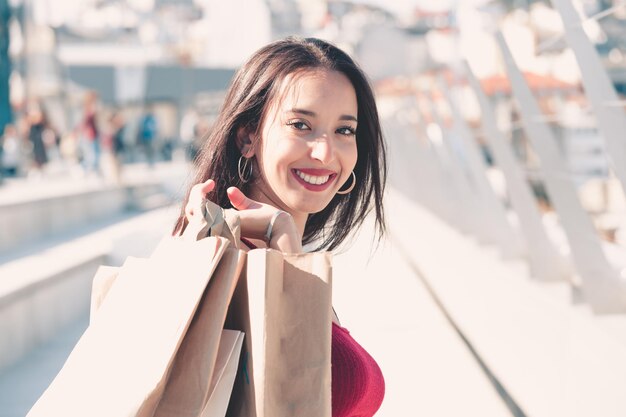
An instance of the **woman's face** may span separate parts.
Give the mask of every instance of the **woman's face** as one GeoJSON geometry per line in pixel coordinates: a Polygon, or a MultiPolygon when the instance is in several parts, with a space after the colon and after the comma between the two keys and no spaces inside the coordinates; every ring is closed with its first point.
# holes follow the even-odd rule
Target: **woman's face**
{"type": "Polygon", "coordinates": [[[357,101],[354,88],[346,76],[339,72],[324,70],[311,70],[287,79],[278,98],[271,103],[260,130],[261,134],[260,140],[253,149],[261,176],[251,187],[251,198],[269,203],[290,213],[294,216],[303,216],[323,210],[347,180],[352,181],[351,174],[357,160],[356,130],[357,124],[357,101]]]}

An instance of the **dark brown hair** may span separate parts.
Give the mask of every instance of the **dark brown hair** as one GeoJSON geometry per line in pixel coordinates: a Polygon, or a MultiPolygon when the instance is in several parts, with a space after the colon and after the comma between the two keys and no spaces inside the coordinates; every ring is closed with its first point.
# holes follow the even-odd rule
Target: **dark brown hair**
{"type": "Polygon", "coordinates": [[[195,179],[191,183],[173,232],[181,232],[186,226],[184,207],[187,203],[191,187],[210,178],[216,182],[216,187],[206,197],[223,207],[232,207],[225,191],[229,186],[236,186],[248,195],[250,182],[242,183],[238,175],[237,166],[241,153],[236,142],[238,130],[242,128],[249,132],[258,132],[271,102],[277,97],[281,84],[288,75],[316,69],[326,69],[340,72],[349,79],[356,93],[358,109],[356,135],[358,158],[354,171],[357,180],[354,189],[347,195],[336,195],[321,212],[310,214],[307,220],[303,237],[303,244],[315,242],[318,249],[334,250],[360,225],[371,210],[375,210],[376,230],[380,239],[386,230],[383,207],[383,196],[387,170],[386,153],[373,92],[364,73],[350,57],[334,45],[318,39],[291,37],[268,44],[259,50],[237,71],[228,90],[222,107],[213,127],[206,137],[196,161],[195,179]]]}

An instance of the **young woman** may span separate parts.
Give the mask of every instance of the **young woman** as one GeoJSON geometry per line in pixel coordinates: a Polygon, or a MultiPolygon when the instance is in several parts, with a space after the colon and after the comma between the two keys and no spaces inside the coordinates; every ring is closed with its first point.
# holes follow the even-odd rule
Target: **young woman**
{"type": "MultiPolygon", "coordinates": [[[[302,252],[304,244],[319,250],[334,250],[361,225],[366,216],[373,210],[379,238],[385,233],[385,225],[382,201],[386,174],[385,148],[373,93],[364,74],[349,56],[335,46],[317,39],[288,38],[268,45],[256,52],[234,77],[219,115],[196,160],[197,173],[174,230],[177,234],[186,227],[189,218],[199,213],[202,200],[207,198],[224,207],[234,207],[240,214],[242,241],[250,248],[267,247],[290,253],[302,252]]],[[[333,417],[372,416],[379,408],[384,395],[384,379],[376,362],[339,324],[335,315],[332,339],[332,399],[333,417]]]]}

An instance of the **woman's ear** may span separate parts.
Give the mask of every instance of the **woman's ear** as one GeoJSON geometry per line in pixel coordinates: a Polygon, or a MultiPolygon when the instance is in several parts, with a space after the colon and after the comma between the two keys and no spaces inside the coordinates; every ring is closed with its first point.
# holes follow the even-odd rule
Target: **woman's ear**
{"type": "Polygon", "coordinates": [[[237,137],[236,139],[237,145],[242,155],[246,158],[250,158],[254,156],[255,152],[254,132],[250,132],[249,130],[244,127],[240,127],[237,132],[237,137]]]}

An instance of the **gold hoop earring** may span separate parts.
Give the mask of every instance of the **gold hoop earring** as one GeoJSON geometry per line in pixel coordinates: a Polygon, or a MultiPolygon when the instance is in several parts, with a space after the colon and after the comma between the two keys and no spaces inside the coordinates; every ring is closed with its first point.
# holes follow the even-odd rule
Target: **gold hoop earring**
{"type": "Polygon", "coordinates": [[[356,176],[353,170],[351,173],[351,175],[353,180],[351,185],[347,190],[341,191],[337,191],[336,194],[345,195],[350,193],[354,188],[356,184],[356,176]]]}
{"type": "Polygon", "coordinates": [[[238,161],[238,174],[240,179],[244,184],[248,182],[251,178],[252,176],[252,166],[250,163],[249,171],[248,168],[248,164],[250,159],[246,157],[245,159],[243,155],[241,155],[238,161]],[[245,161],[242,168],[242,159],[246,160],[245,161]],[[246,171],[247,169],[248,171],[246,176],[246,171]]]}

